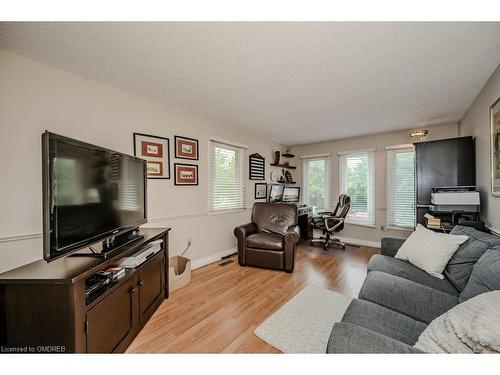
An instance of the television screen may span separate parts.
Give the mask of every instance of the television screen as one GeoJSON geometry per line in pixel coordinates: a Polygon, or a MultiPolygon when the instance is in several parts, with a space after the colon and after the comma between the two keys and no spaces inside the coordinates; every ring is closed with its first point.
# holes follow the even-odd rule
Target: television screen
{"type": "Polygon", "coordinates": [[[146,161],[134,157],[46,132],[42,137],[44,165],[43,171],[44,185],[44,258],[50,261],[104,239],[133,229],[146,221],[146,161]]]}
{"type": "Polygon", "coordinates": [[[292,187],[286,186],[284,189],[282,201],[284,203],[299,203],[300,199],[300,187],[292,187]]]}

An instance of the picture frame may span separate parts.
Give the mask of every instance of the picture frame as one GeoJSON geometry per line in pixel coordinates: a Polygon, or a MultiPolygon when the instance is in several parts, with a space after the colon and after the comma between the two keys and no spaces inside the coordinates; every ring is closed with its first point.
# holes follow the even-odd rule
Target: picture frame
{"type": "Polygon", "coordinates": [[[491,190],[491,195],[495,197],[500,197],[500,96],[490,107],[490,168],[491,190]]]}
{"type": "Polygon", "coordinates": [[[254,199],[258,200],[261,199],[266,199],[267,197],[267,183],[255,183],[254,199]]]}
{"type": "Polygon", "coordinates": [[[198,177],[198,165],[192,164],[174,163],[174,184],[177,186],[196,186],[199,184],[198,177]]]}
{"type": "Polygon", "coordinates": [[[259,154],[258,153],[254,153],[254,154],[249,155],[249,179],[252,180],[265,180],[265,158],[259,154]]]}
{"type": "Polygon", "coordinates": [[[134,155],[147,161],[147,179],[170,179],[170,149],[169,138],[135,132],[133,133],[134,147],[134,155]]]}
{"type": "Polygon", "coordinates": [[[176,135],[174,136],[175,154],[175,158],[180,159],[199,160],[199,141],[195,139],[176,135]]]}

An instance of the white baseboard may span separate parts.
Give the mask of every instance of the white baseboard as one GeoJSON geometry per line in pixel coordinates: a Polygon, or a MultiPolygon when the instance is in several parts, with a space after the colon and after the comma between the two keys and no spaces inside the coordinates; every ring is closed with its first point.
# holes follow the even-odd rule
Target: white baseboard
{"type": "Polygon", "coordinates": [[[381,248],[381,242],[379,241],[371,241],[359,239],[344,237],[340,237],[340,236],[336,238],[338,238],[343,242],[357,245],[366,246],[377,248],[381,248]]]}
{"type": "Polygon", "coordinates": [[[233,254],[237,252],[237,247],[235,247],[230,249],[216,253],[212,255],[203,258],[192,260],[191,262],[191,266],[192,270],[194,270],[202,267],[212,263],[220,261],[222,257],[227,256],[233,254]]]}

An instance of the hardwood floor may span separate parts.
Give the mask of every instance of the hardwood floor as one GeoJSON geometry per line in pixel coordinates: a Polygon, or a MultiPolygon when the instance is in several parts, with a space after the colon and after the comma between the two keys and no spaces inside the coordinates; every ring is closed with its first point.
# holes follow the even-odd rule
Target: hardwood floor
{"type": "Polygon", "coordinates": [[[346,251],[332,249],[327,251],[303,245],[298,248],[294,272],[290,274],[284,272],[239,266],[236,257],[229,258],[233,261],[223,266],[215,263],[193,271],[191,284],[172,293],[167,301],[166,299],[128,349],[126,353],[236,353],[279,353],[279,351],[254,335],[255,328],[307,285],[318,285],[353,297],[357,295],[366,275],[366,265],[372,255],[378,253],[378,249],[367,247],[347,247],[346,251]]]}

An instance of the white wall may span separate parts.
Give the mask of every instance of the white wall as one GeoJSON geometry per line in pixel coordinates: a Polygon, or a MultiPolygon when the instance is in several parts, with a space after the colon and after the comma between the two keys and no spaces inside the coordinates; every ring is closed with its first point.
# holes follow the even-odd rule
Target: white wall
{"type": "Polygon", "coordinates": [[[480,92],[467,112],[460,123],[460,132],[461,136],[475,136],[476,142],[476,182],[480,191],[481,199],[481,215],[487,226],[500,234],[500,197],[494,197],[491,195],[490,180],[490,107],[500,96],[500,64],[480,92]]]}
{"type": "MultiPolygon", "coordinates": [[[[0,272],[42,258],[41,240],[42,222],[41,193],[41,145],[40,136],[45,129],[56,133],[133,155],[133,131],[171,138],[171,157],[173,153],[173,135],[180,135],[198,139],[200,148],[199,175],[199,187],[175,187],[172,180],[148,180],[148,214],[151,227],[171,226],[170,249],[172,255],[178,254],[186,247],[187,239],[192,238],[192,244],[187,256],[195,260],[204,259],[220,252],[232,250],[236,245],[233,235],[233,227],[249,220],[249,210],[216,215],[208,215],[208,139],[213,136],[248,145],[248,154],[257,152],[266,157],[266,177],[270,174],[269,164],[276,149],[284,150],[282,146],[242,131],[216,120],[200,116],[97,82],[49,66],[5,51],[0,51],[0,175],[1,181],[0,208],[0,272]]],[[[253,206],[254,182],[247,180],[246,188],[247,208],[253,206]]]]}
{"type": "MultiPolygon", "coordinates": [[[[411,232],[400,230],[386,230],[387,219],[386,200],[386,157],[385,146],[390,146],[411,143],[415,141],[410,138],[410,130],[398,131],[330,141],[326,142],[296,146],[291,149],[297,157],[325,153],[330,153],[331,157],[330,165],[331,169],[331,203],[334,209],[338,198],[340,189],[339,178],[339,160],[337,152],[350,151],[371,148],[376,148],[376,185],[375,192],[376,228],[350,224],[346,224],[344,229],[338,236],[345,237],[347,241],[354,239],[357,243],[377,246],[383,236],[408,236],[411,232]]],[[[458,137],[458,123],[449,123],[426,128],[430,130],[426,140],[434,140],[458,137]]],[[[298,163],[297,178],[298,182],[302,183],[301,163],[298,163]]]]}

